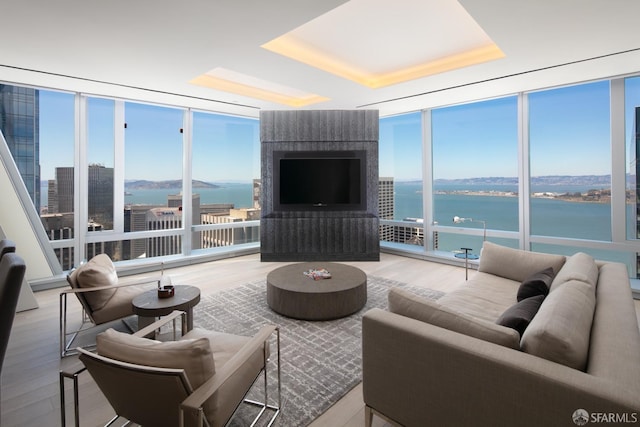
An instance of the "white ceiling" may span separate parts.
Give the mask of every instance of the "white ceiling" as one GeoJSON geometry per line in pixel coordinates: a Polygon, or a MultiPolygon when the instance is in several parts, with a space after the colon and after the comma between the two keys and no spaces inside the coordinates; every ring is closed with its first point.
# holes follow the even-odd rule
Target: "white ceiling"
{"type": "MultiPolygon", "coordinates": [[[[189,81],[210,70],[219,67],[331,99],[305,108],[326,109],[374,108],[386,115],[576,82],[640,72],[640,0],[459,0],[460,4],[505,54],[505,58],[384,87],[372,89],[262,48],[264,44],[344,4],[345,0],[116,0],[98,2],[89,0],[0,0],[0,81],[87,92],[93,94],[171,103],[256,117],[261,109],[290,109],[284,105],[193,85],[189,81]]],[[[374,24],[377,31],[394,39],[416,18],[410,7],[415,0],[393,1],[396,11],[384,22],[355,21],[351,30],[355,35],[374,24]]],[[[397,50],[443,44],[438,35],[413,37],[409,43],[397,44],[397,50]]],[[[362,45],[358,53],[380,58],[376,46],[362,45]]],[[[437,13],[438,0],[423,0],[433,3],[437,13]]]]}

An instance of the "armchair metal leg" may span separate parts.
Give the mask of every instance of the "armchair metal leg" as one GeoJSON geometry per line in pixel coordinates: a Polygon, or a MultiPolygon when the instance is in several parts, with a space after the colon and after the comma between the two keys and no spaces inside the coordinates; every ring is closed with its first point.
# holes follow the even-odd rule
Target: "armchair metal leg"
{"type": "Polygon", "coordinates": [[[79,427],[79,400],[78,379],[78,375],[87,368],[83,367],[75,371],[71,372],[60,371],[60,391],[61,413],[61,423],[62,427],[66,427],[66,411],[64,379],[67,378],[71,379],[73,382],[73,398],[75,425],[77,427],[79,427]]]}
{"type": "Polygon", "coordinates": [[[248,399],[242,400],[246,403],[261,407],[261,409],[254,419],[250,427],[253,427],[260,419],[267,409],[274,411],[267,425],[269,427],[274,423],[281,410],[281,369],[280,346],[280,331],[279,327],[276,327],[277,353],[277,395],[277,405],[269,404],[268,396],[268,350],[266,344],[264,347],[264,354],[265,366],[263,370],[264,384],[264,402],[260,402],[248,399]]]}

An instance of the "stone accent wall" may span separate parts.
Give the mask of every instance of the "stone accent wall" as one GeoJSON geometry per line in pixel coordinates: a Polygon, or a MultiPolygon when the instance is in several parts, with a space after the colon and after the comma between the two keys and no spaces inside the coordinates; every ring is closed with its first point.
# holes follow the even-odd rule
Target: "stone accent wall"
{"type": "Polygon", "coordinates": [[[261,111],[260,119],[262,171],[261,222],[261,261],[364,261],[379,260],[378,175],[378,139],[379,118],[377,110],[332,110],[306,111],[261,111]],[[341,151],[345,150],[361,150],[366,152],[366,210],[352,211],[309,210],[305,211],[275,211],[273,200],[273,151],[341,151]]]}

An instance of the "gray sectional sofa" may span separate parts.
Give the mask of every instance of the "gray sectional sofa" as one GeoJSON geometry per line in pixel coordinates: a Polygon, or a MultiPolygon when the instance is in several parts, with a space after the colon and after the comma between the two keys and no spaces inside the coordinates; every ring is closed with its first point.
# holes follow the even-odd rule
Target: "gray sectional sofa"
{"type": "Polygon", "coordinates": [[[600,262],[581,252],[568,257],[517,250],[486,242],[483,248],[478,269],[464,285],[434,302],[398,288],[389,291],[389,310],[372,309],[363,316],[363,389],[368,427],[374,414],[404,426],[574,426],[584,422],[640,422],[640,335],[626,267],[621,263],[600,262]]]}

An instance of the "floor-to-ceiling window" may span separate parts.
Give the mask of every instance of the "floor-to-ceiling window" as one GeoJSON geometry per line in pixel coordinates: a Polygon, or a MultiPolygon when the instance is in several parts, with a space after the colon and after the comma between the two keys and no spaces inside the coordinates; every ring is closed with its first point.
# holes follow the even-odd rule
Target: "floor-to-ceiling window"
{"type": "MultiPolygon", "coordinates": [[[[86,99],[86,138],[87,174],[82,178],[86,180],[87,202],[87,215],[86,219],[88,232],[100,232],[114,230],[114,219],[117,218],[114,205],[116,192],[114,180],[115,162],[115,100],[90,97],[86,99]]],[[[105,253],[115,260],[122,260],[122,246],[120,242],[107,242],[101,241],[87,243],[84,256],[87,260],[100,253],[105,253]]]]}
{"type": "Polygon", "coordinates": [[[75,211],[74,196],[75,94],[8,85],[0,85],[0,126],[34,207],[39,214],[47,236],[52,243],[55,254],[62,268],[70,268],[74,262],[73,238],[75,237],[74,222],[75,211]]]}
{"type": "MultiPolygon", "coordinates": [[[[439,231],[434,234],[434,250],[445,251],[459,251],[463,247],[471,248],[476,254],[481,247],[486,229],[518,232],[518,97],[509,97],[431,110],[431,130],[433,165],[433,219],[435,224],[464,228],[478,229],[473,235],[439,231]]],[[[493,238],[493,240],[506,245],[517,246],[517,241],[503,238],[493,238]]]]}
{"type": "Polygon", "coordinates": [[[384,242],[391,242],[414,246],[424,246],[423,172],[422,151],[423,147],[422,138],[422,121],[420,111],[408,114],[400,115],[381,119],[379,127],[379,217],[382,222],[380,229],[380,240],[384,242]]]}
{"type": "Polygon", "coordinates": [[[259,124],[257,120],[202,112],[193,112],[192,158],[194,223],[200,225],[192,240],[192,249],[205,249],[249,243],[259,242],[259,227],[257,222],[260,218],[260,161],[259,124]],[[245,224],[248,220],[254,223],[245,224]]]}
{"type": "Polygon", "coordinates": [[[611,162],[609,81],[592,83],[532,93],[528,95],[529,109],[530,180],[531,192],[531,235],[539,235],[611,241],[611,162]]]}

